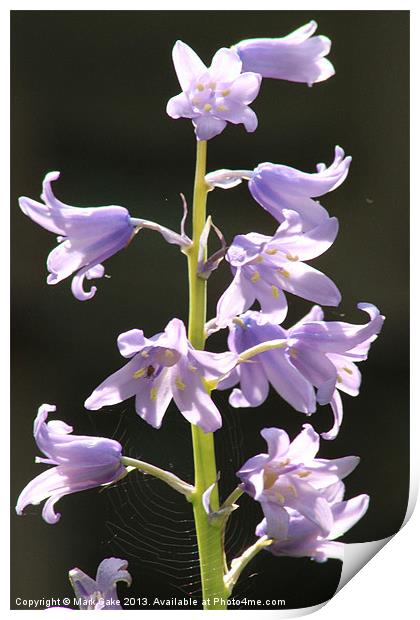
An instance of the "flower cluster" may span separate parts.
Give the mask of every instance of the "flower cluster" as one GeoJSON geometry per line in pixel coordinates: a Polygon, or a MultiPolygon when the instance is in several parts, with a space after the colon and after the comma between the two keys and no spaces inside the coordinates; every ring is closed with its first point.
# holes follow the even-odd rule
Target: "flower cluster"
{"type": "Polygon", "coordinates": [[[257,526],[256,532],[257,536],[267,536],[273,541],[268,549],[277,555],[288,555],[294,557],[308,556],[318,561],[323,561],[330,557],[342,559],[344,544],[332,541],[340,536],[359,520],[368,509],[369,497],[365,494],[343,502],[344,489],[343,478],[350,474],[360,461],[357,457],[352,456],[331,460],[315,458],[319,448],[319,437],[310,424],[305,424],[300,434],[291,442],[286,431],[276,428],[266,428],[260,433],[267,443],[268,453],[259,454],[249,459],[241,468],[238,473],[245,491],[261,504],[265,519],[257,526]]]}
{"type": "MultiPolygon", "coordinates": [[[[183,494],[194,506],[200,555],[202,540],[223,540],[223,527],[236,506],[233,501],[218,505],[215,461],[211,434],[222,426],[222,416],[211,395],[214,390],[233,389],[228,399],[231,407],[257,407],[267,399],[270,385],[295,410],[311,416],[319,405],[330,405],[335,420],[330,430],[320,435],[330,441],[338,435],[343,415],[340,390],[352,396],[358,395],[362,377],[356,363],[366,360],[371,344],[381,331],[385,318],[372,303],[359,303],[357,307],[370,317],[364,325],[324,320],[323,310],[316,304],[294,327],[283,327],[288,314],[288,293],[321,305],[337,307],[341,302],[341,291],[329,277],[307,263],[329,250],[338,235],[338,223],[316,199],[339,187],[348,175],[351,160],[338,145],[332,165],[318,164],[316,172],[307,173],[282,164],[260,163],[252,170],[216,170],[205,175],[203,159],[197,162],[192,239],[184,232],[188,213],[186,200],[179,234],[158,223],[134,217],[122,206],[82,208],[65,205],[54,196],[51,185],[60,175],[50,171],[43,181],[42,203],[23,196],[18,201],[23,212],[40,226],[58,235],[58,245],[48,256],[49,285],[73,275],[72,292],[78,300],[90,300],[97,289],[84,290],[84,279],[101,278],[106,271],[102,263],[128,245],[136,233],[144,228],[159,232],[168,243],[177,245],[188,258],[191,298],[189,336],[182,320],[173,317],[162,331],[149,338],[140,329],[131,329],[118,336],[118,348],[127,363],[97,386],[84,403],[89,411],[111,406],[135,397],[136,414],[158,430],[172,400],[193,429],[196,476],[195,486],[157,467],[122,455],[122,446],[112,439],[72,435],[72,428],[60,420],[46,421],[55,406],[44,404],[39,409],[34,426],[34,438],[44,456],[35,461],[53,466],[28,483],[18,498],[16,510],[20,516],[28,505],[46,501],[41,515],[47,523],[56,524],[61,516],[53,510],[56,502],[67,494],[117,482],[133,469],[156,476],[183,494]],[[246,232],[235,235],[230,245],[205,212],[205,194],[216,187],[230,189],[245,180],[254,201],[273,217],[273,233],[246,232]],[[205,281],[225,258],[233,279],[219,299],[215,318],[205,326],[205,281]],[[228,328],[226,350],[218,353],[202,350],[203,340],[213,332],[228,328]],[[208,258],[207,239],[213,228],[222,247],[208,258]],[[220,527],[220,536],[214,536],[211,527],[220,527]]],[[[331,460],[316,458],[321,437],[309,423],[292,442],[284,429],[264,428],[261,432],[269,451],[248,459],[238,472],[240,488],[261,505],[264,517],[255,532],[273,554],[316,559],[343,558],[344,544],[335,540],[353,526],[368,509],[369,497],[364,494],[345,501],[343,480],[358,465],[359,457],[349,456],[331,460]]],[[[312,22],[281,39],[251,38],[216,52],[208,68],[188,45],[178,40],[173,49],[173,61],[182,92],[168,100],[167,111],[172,118],[190,118],[201,149],[230,123],[243,124],[248,133],[256,130],[258,120],[250,106],[259,92],[262,79],[271,78],[313,84],[330,78],[335,70],[327,58],[331,43],[325,36],[313,36],[317,26],[312,22]]],[[[116,581],[132,582],[125,560],[109,558],[100,564],[95,581],[78,569],[70,570],[70,579],[83,609],[120,609],[116,594],[116,581]]],[[[226,577],[222,575],[223,595],[235,582],[239,559],[226,577]]],[[[214,580],[203,575],[214,559],[202,557],[203,587],[214,580]]]]}

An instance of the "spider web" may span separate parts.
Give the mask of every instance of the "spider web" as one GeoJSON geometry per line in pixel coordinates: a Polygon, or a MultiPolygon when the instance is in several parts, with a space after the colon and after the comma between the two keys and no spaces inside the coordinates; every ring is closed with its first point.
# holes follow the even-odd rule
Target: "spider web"
{"type": "MultiPolygon", "coordinates": [[[[163,599],[178,595],[201,599],[201,587],[198,551],[191,505],[187,503],[182,495],[175,492],[160,481],[150,476],[133,471],[119,483],[106,489],[111,517],[104,522],[110,537],[105,543],[116,553],[128,560],[134,574],[147,574],[148,581],[157,584],[161,591],[155,593],[163,599]]],[[[113,435],[124,447],[124,455],[151,461],[189,481],[193,482],[193,472],[190,435],[178,413],[167,411],[170,419],[160,433],[169,432],[177,456],[181,455],[182,465],[175,468],[171,460],[173,455],[162,456],[162,448],[155,434],[148,436],[148,452],[152,455],[148,460],[143,454],[139,456],[140,432],[147,434],[137,416],[133,419],[128,412],[122,411],[113,435]],[[152,454],[159,455],[162,463],[157,463],[152,454]]],[[[228,412],[223,415],[223,427],[215,436],[218,467],[222,473],[220,485],[220,495],[223,500],[237,484],[236,472],[244,460],[244,438],[236,412],[228,412]]],[[[226,529],[225,546],[228,563],[243,552],[253,539],[256,520],[251,502],[240,500],[241,508],[233,513],[226,529]]],[[[236,594],[248,590],[248,577],[237,585],[236,594]]]]}

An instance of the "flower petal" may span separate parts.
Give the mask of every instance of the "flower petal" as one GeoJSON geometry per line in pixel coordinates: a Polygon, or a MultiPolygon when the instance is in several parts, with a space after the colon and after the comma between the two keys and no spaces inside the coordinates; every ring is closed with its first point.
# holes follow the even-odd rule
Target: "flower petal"
{"type": "Polygon", "coordinates": [[[340,396],[337,390],[335,390],[331,399],[330,403],[334,418],[334,423],[332,428],[327,432],[321,433],[322,438],[326,440],[331,440],[336,438],[338,434],[342,422],[343,416],[343,410],[342,401],[340,396]]]}
{"type": "Polygon", "coordinates": [[[157,429],[161,427],[162,421],[173,396],[171,386],[171,369],[166,368],[162,368],[160,374],[151,382],[144,378],[139,379],[139,386],[136,392],[136,398],[135,403],[136,411],[140,417],[152,426],[157,429]]]}
{"type": "MultiPolygon", "coordinates": [[[[96,577],[96,581],[99,591],[104,594],[104,598],[112,598],[108,596],[116,593],[115,587],[117,582],[122,581],[126,583],[130,587],[132,580],[130,573],[127,571],[128,561],[121,559],[112,557],[103,560],[98,567],[96,577]]],[[[113,598],[118,598],[114,596],[113,598]]]]}
{"type": "Polygon", "coordinates": [[[240,75],[230,87],[229,100],[232,99],[246,105],[250,104],[257,96],[259,92],[261,84],[261,77],[258,73],[246,72],[240,75]]]}
{"type": "Polygon", "coordinates": [[[242,273],[240,268],[238,268],[232,282],[220,298],[217,305],[217,322],[220,327],[225,326],[234,317],[238,315],[251,306],[255,299],[255,293],[242,273]]]}
{"type": "Polygon", "coordinates": [[[183,92],[173,97],[168,101],[166,109],[167,114],[171,117],[175,119],[183,117],[184,118],[196,118],[199,114],[194,111],[189,98],[187,94],[183,92]]]}
{"type": "Polygon", "coordinates": [[[338,306],[341,301],[341,293],[335,284],[328,276],[304,263],[298,261],[285,263],[285,267],[278,271],[277,276],[281,287],[285,290],[305,299],[324,305],[331,306],[338,306]]]}
{"type": "Polygon", "coordinates": [[[260,355],[263,366],[267,377],[272,386],[282,398],[298,411],[308,414],[313,413],[316,409],[316,402],[313,387],[291,363],[286,355],[281,350],[273,350],[260,355]]]}
{"type": "Polygon", "coordinates": [[[368,495],[363,494],[344,502],[340,502],[332,507],[332,510],[334,518],[334,523],[329,536],[330,539],[334,539],[342,535],[355,525],[366,512],[368,508],[370,499],[368,495]]]}
{"type": "Polygon", "coordinates": [[[310,424],[304,424],[301,431],[291,443],[289,449],[287,456],[294,462],[300,462],[304,463],[314,459],[319,450],[319,436],[310,424]]]}
{"type": "Polygon", "coordinates": [[[261,365],[258,361],[254,363],[242,363],[240,367],[240,389],[235,389],[230,396],[229,402],[232,407],[258,407],[267,399],[269,391],[269,384],[261,365]]]}
{"type": "Polygon", "coordinates": [[[119,403],[136,394],[140,387],[139,382],[142,380],[134,377],[135,372],[141,369],[145,364],[145,360],[141,356],[136,355],[124,366],[104,380],[91,394],[84,404],[85,408],[91,410],[97,410],[105,406],[113,405],[119,403]]]}
{"type": "Polygon", "coordinates": [[[232,48],[221,48],[214,54],[209,71],[211,78],[216,82],[231,82],[237,80],[241,73],[242,67],[242,63],[237,53],[232,48]]]}
{"type": "Polygon", "coordinates": [[[227,122],[218,118],[207,115],[208,116],[201,116],[193,120],[196,135],[198,140],[207,141],[219,134],[223,131],[227,124],[227,122]]]}
{"type": "Polygon", "coordinates": [[[174,367],[171,378],[173,395],[176,404],[183,416],[192,424],[198,425],[205,432],[213,432],[222,426],[222,420],[219,411],[209,395],[209,391],[206,386],[206,381],[203,375],[200,368],[192,367],[182,358],[175,369],[174,367]]]}
{"type": "Polygon", "coordinates": [[[207,68],[196,53],[186,44],[179,40],[178,40],[173,47],[172,56],[175,69],[179,82],[183,91],[187,91],[190,88],[194,81],[198,81],[203,74],[207,72],[207,68]]]}
{"type": "Polygon", "coordinates": [[[129,358],[133,357],[137,353],[141,351],[146,345],[146,343],[151,343],[144,336],[143,331],[138,329],[133,329],[126,332],[121,333],[117,338],[117,342],[118,348],[122,356],[129,358]]]}

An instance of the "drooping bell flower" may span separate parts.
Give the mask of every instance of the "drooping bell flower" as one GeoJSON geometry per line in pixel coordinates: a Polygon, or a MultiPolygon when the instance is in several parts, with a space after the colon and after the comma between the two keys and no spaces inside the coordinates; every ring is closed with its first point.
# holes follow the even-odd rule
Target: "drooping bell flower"
{"type": "Polygon", "coordinates": [[[74,274],[71,289],[77,299],[83,301],[91,299],[95,294],[97,289],[94,285],[88,292],[83,289],[84,278],[89,280],[103,277],[106,272],[102,262],[127,246],[137,231],[145,227],[159,232],[169,244],[178,244],[183,250],[190,245],[191,241],[184,232],[184,225],[186,214],[186,207],[184,203],[184,216],[181,223],[181,234],[174,232],[154,222],[137,218],[131,218],[128,210],[120,206],[112,206],[89,208],[82,208],[70,206],[63,203],[54,196],[51,184],[60,177],[60,172],[50,172],[45,176],[41,198],[45,204],[38,202],[27,197],[19,197],[19,205],[24,214],[44,228],[58,235],[57,239],[59,244],[49,255],[47,261],[48,274],[47,283],[53,285],[74,274]]]}
{"type": "Polygon", "coordinates": [[[104,274],[102,262],[126,246],[134,235],[135,227],[131,222],[129,213],[125,208],[118,206],[87,208],[72,207],[63,203],[54,196],[51,183],[59,178],[60,172],[50,172],[45,176],[41,197],[45,205],[26,197],[19,198],[19,206],[27,216],[44,228],[58,235],[59,245],[48,255],[47,266],[49,273],[47,284],[55,284],[75,273],[72,283],[72,292],[76,298],[83,301],[93,297],[97,289],[93,286],[88,292],[83,289],[83,279],[101,278],[104,274]]]}
{"type": "Polygon", "coordinates": [[[103,560],[98,567],[95,579],[91,578],[79,568],[75,568],[69,571],[69,579],[78,601],[79,608],[82,610],[121,610],[122,608],[117,592],[117,583],[123,581],[130,587],[132,580],[131,576],[127,569],[128,562],[122,559],[111,557],[103,560]]]}
{"type": "Polygon", "coordinates": [[[317,165],[317,173],[307,173],[285,165],[268,162],[261,163],[253,170],[234,170],[224,169],[211,172],[206,175],[206,182],[211,188],[218,187],[224,189],[230,189],[243,181],[247,179],[250,192],[254,199],[280,223],[285,222],[285,210],[292,210],[298,212],[302,219],[302,231],[307,231],[325,222],[329,217],[327,210],[314,198],[318,198],[340,186],[347,177],[352,158],[346,155],[341,147],[336,146],[334,160],[329,167],[322,163],[317,165]]]}
{"type": "Polygon", "coordinates": [[[208,140],[221,133],[229,122],[235,124],[243,124],[248,132],[254,132],[258,123],[256,115],[249,106],[259,92],[261,78],[260,74],[249,72],[242,73],[242,62],[234,50],[226,48],[219,49],[214,56],[210,67],[208,69],[195,52],[188,45],[178,40],[174,46],[172,55],[176,73],[182,90],[180,94],[170,99],[167,105],[167,114],[173,118],[187,118],[192,120],[198,140],[208,140]]]}
{"type": "MultiPolygon", "coordinates": [[[[324,536],[328,536],[332,528],[334,521],[330,505],[323,493],[326,488],[336,484],[354,470],[360,459],[354,456],[350,456],[331,460],[315,458],[319,450],[319,436],[309,424],[305,424],[300,434],[291,443],[287,432],[278,428],[266,428],[261,431],[261,435],[267,441],[268,452],[257,455],[247,460],[237,474],[245,491],[261,504],[271,530],[275,529],[276,533],[275,538],[280,541],[288,538],[288,531],[290,514],[287,508],[303,516],[315,525],[324,536]]],[[[267,535],[274,535],[270,530],[267,535]]]]}
{"type": "Polygon", "coordinates": [[[44,453],[46,458],[37,457],[35,462],[55,465],[36,477],[23,489],[17,501],[16,510],[18,516],[22,514],[26,506],[30,504],[37,505],[46,499],[41,515],[48,524],[56,524],[62,516],[54,511],[55,503],[64,496],[76,492],[108,484],[116,481],[126,475],[126,468],[120,463],[122,447],[117,441],[101,437],[83,436],[72,435],[72,427],[59,420],[46,421],[49,413],[56,411],[56,406],[45,404],[39,408],[34,424],[34,437],[40,451],[44,453]]]}
{"type": "Polygon", "coordinates": [[[287,539],[283,538],[283,528],[277,517],[275,510],[266,512],[263,508],[266,515],[256,528],[256,535],[260,537],[267,536],[273,540],[272,544],[266,547],[266,550],[278,556],[299,557],[308,557],[318,562],[325,562],[329,557],[343,561],[345,549],[345,543],[335,541],[356,524],[365,514],[369,505],[369,496],[365,494],[343,501],[344,487],[343,483],[337,483],[321,491],[323,498],[327,501],[332,518],[332,523],[329,531],[326,535],[317,524],[312,520],[294,510],[286,509],[288,516],[287,539]]]}
{"type": "Polygon", "coordinates": [[[256,299],[260,304],[262,313],[266,319],[276,323],[281,323],[287,315],[287,301],[283,291],[287,291],[306,299],[312,300],[324,305],[337,306],[341,300],[340,292],[330,278],[304,262],[322,254],[333,244],[338,231],[338,222],[336,218],[328,218],[318,226],[307,232],[303,232],[301,218],[295,211],[284,211],[285,221],[279,227],[273,237],[254,233],[236,236],[225,257],[230,264],[234,276],[233,281],[221,297],[217,306],[217,323],[222,327],[226,325],[230,319],[250,308],[256,299]]]}
{"type": "Polygon", "coordinates": [[[173,398],[183,416],[192,424],[198,425],[205,432],[212,432],[219,428],[222,423],[220,414],[210,395],[212,390],[216,388],[220,379],[230,372],[237,362],[237,355],[229,352],[218,354],[194,349],[187,339],[184,323],[178,319],[171,319],[163,333],[157,334],[151,338],[145,338],[143,331],[136,329],[121,334],[118,339],[118,346],[121,354],[131,361],[109,377],[95,389],[85,403],[87,409],[94,410],[121,402],[133,396],[137,413],[147,422],[155,428],[160,428],[162,421],[170,402],[173,398]]]}
{"type": "Polygon", "coordinates": [[[279,394],[298,411],[311,414],[317,408],[313,386],[317,389],[316,399],[321,405],[330,403],[334,417],[334,426],[321,436],[325,439],[336,438],[342,419],[342,404],[337,388],[351,395],[357,395],[361,380],[360,372],[354,362],[365,360],[371,344],[381,330],[384,318],[373,304],[359,303],[358,308],[369,313],[370,321],[363,326],[343,322],[323,321],[323,311],[316,305],[310,313],[289,330],[285,330],[281,326],[266,322],[261,313],[250,311],[232,321],[229,330],[228,345],[230,350],[238,354],[256,345],[270,341],[284,339],[284,346],[260,353],[247,362],[239,364],[228,377],[219,384],[219,389],[226,389],[240,382],[240,389],[234,388],[228,401],[234,407],[257,407],[268,397],[269,382],[279,394]]]}
{"type": "Polygon", "coordinates": [[[376,339],[382,328],[385,318],[374,305],[367,303],[358,303],[357,308],[368,313],[370,320],[366,325],[358,325],[337,321],[325,321],[322,309],[316,306],[302,319],[294,326],[288,330],[288,341],[293,353],[293,364],[300,373],[317,388],[317,399],[320,404],[330,404],[334,417],[334,424],[330,431],[321,435],[325,439],[335,439],[339,430],[343,415],[342,401],[338,389],[352,396],[358,396],[361,380],[361,374],[355,362],[363,361],[367,359],[371,343],[376,339]]]}
{"type": "Polygon", "coordinates": [[[271,78],[306,83],[310,86],[315,83],[326,80],[335,74],[334,65],[325,57],[329,54],[331,46],[331,40],[322,35],[312,36],[318,27],[316,21],[311,21],[286,36],[277,38],[254,38],[244,40],[233,46],[242,61],[244,71],[253,71],[260,74],[264,78],[271,78]]]}

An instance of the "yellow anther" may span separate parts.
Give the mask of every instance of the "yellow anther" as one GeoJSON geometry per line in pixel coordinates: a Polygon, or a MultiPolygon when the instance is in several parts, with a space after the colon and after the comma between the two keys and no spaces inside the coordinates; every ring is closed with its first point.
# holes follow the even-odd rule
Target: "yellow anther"
{"type": "Polygon", "coordinates": [[[284,459],[286,460],[281,461],[278,463],[279,467],[284,467],[290,464],[290,459],[288,458],[284,459]]]}
{"type": "Polygon", "coordinates": [[[217,86],[216,82],[213,81],[208,83],[208,88],[212,89],[210,90],[215,90],[217,86]]]}
{"type": "Polygon", "coordinates": [[[256,270],[255,270],[251,278],[251,282],[254,283],[256,283],[260,278],[260,273],[256,270]]]}
{"type": "Polygon", "coordinates": [[[247,326],[246,325],[244,321],[238,317],[236,317],[232,319],[232,321],[233,323],[239,325],[241,328],[246,329],[247,326]]]}
{"type": "Polygon", "coordinates": [[[147,369],[145,367],[138,370],[133,373],[133,378],[137,379],[143,377],[146,373],[147,369]]]}
{"type": "Polygon", "coordinates": [[[294,496],[296,499],[298,496],[298,494],[295,487],[292,485],[288,485],[287,488],[294,496]]]}
{"type": "Polygon", "coordinates": [[[289,352],[291,356],[291,357],[296,358],[298,354],[298,352],[296,348],[292,347],[289,350],[289,352]]]}
{"type": "Polygon", "coordinates": [[[228,108],[224,105],[218,105],[217,107],[217,111],[222,112],[228,111],[227,110],[228,108]]]}
{"type": "Polygon", "coordinates": [[[266,254],[270,255],[274,255],[277,254],[278,250],[274,248],[269,249],[265,250],[266,254]]]}
{"type": "Polygon", "coordinates": [[[150,389],[150,398],[152,401],[156,401],[157,399],[157,394],[158,392],[157,388],[154,387],[150,389]]]}
{"type": "Polygon", "coordinates": [[[353,374],[353,371],[347,367],[343,367],[343,370],[347,373],[351,375],[353,374]]]}
{"type": "Polygon", "coordinates": [[[212,108],[212,105],[208,103],[206,104],[205,104],[203,109],[204,109],[205,112],[209,112],[212,108]]]}
{"type": "Polygon", "coordinates": [[[183,390],[184,390],[186,386],[185,385],[181,379],[180,377],[176,377],[175,383],[177,388],[182,391],[183,390]]]}
{"type": "Polygon", "coordinates": [[[299,256],[297,255],[293,255],[287,252],[286,257],[289,261],[291,261],[295,262],[299,260],[299,256]]]}
{"type": "Polygon", "coordinates": [[[278,274],[286,278],[288,278],[290,277],[290,273],[286,270],[284,268],[280,268],[276,270],[278,274]]]}
{"type": "Polygon", "coordinates": [[[264,260],[262,255],[258,255],[254,260],[255,263],[258,264],[262,263],[263,261],[264,260]]]}
{"type": "Polygon", "coordinates": [[[224,97],[228,96],[230,94],[230,90],[229,89],[225,89],[221,91],[221,95],[224,97]]]}
{"type": "Polygon", "coordinates": [[[191,101],[192,105],[197,106],[199,106],[200,102],[200,99],[196,97],[193,97],[191,101]]]}
{"type": "Polygon", "coordinates": [[[172,350],[166,349],[164,354],[165,358],[169,361],[173,359],[174,358],[174,354],[172,350]]]}
{"type": "Polygon", "coordinates": [[[300,478],[305,478],[311,474],[313,472],[309,471],[300,471],[302,472],[298,472],[297,475],[300,478]]]}
{"type": "Polygon", "coordinates": [[[207,393],[210,395],[213,390],[216,389],[219,382],[219,380],[217,379],[210,380],[205,378],[206,377],[201,377],[201,381],[207,393]]]}
{"type": "Polygon", "coordinates": [[[140,353],[143,358],[147,358],[149,357],[149,353],[146,351],[141,351],[141,353],[140,353]]]}
{"type": "Polygon", "coordinates": [[[276,286],[272,285],[271,288],[272,293],[273,297],[277,299],[279,296],[279,290],[276,286]]]}
{"type": "Polygon", "coordinates": [[[343,379],[342,378],[338,373],[337,378],[337,383],[343,383],[343,379]]]}
{"type": "Polygon", "coordinates": [[[190,365],[189,363],[188,368],[191,372],[195,372],[197,371],[197,367],[196,367],[191,364],[190,365]]]}
{"type": "Polygon", "coordinates": [[[196,87],[196,88],[198,91],[202,91],[206,88],[205,87],[202,83],[198,83],[196,87]]]}
{"type": "Polygon", "coordinates": [[[278,476],[276,472],[269,470],[265,470],[264,473],[263,477],[264,485],[264,489],[268,489],[272,487],[276,481],[278,476]]]}
{"type": "Polygon", "coordinates": [[[285,502],[285,498],[279,491],[275,491],[274,495],[278,500],[280,504],[284,504],[285,502]]]}

